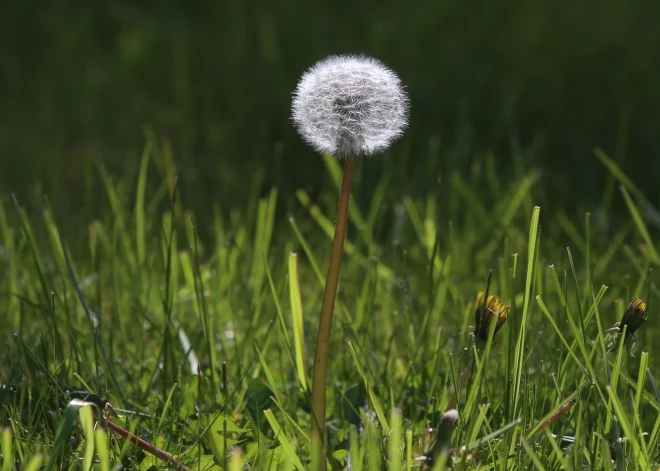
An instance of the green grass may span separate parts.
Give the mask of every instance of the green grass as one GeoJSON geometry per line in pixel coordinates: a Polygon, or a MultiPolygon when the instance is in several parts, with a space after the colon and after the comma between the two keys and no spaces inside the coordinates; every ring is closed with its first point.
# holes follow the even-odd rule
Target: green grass
{"type": "MultiPolygon", "coordinates": [[[[537,200],[544,180],[534,169],[506,179],[496,173],[492,156],[466,176],[453,171],[442,177],[435,191],[421,197],[387,192],[395,173],[379,172],[377,159],[356,162],[356,189],[366,168],[382,179],[372,196],[354,191],[334,322],[327,408],[331,467],[358,470],[440,469],[452,462],[455,469],[505,470],[544,469],[648,469],[660,465],[660,359],[652,344],[660,329],[655,309],[660,299],[653,269],[658,266],[658,227],[646,216],[656,211],[615,163],[599,150],[593,166],[604,164],[621,186],[618,194],[630,213],[609,215],[607,207],[569,215],[537,200]],[[476,343],[472,335],[477,292],[484,291],[490,269],[494,272],[490,291],[511,307],[506,325],[486,343],[476,343]],[[637,331],[633,357],[611,329],[636,295],[649,304],[649,321],[637,331]],[[433,464],[425,461],[444,411],[457,408],[459,423],[433,464]]],[[[109,413],[111,422],[169,454],[190,469],[306,469],[310,468],[310,406],[311,356],[330,249],[339,180],[338,162],[326,159],[327,185],[315,200],[302,190],[290,196],[257,187],[245,208],[224,208],[221,201],[208,202],[214,225],[201,232],[186,207],[186,194],[177,194],[172,159],[151,143],[144,151],[138,173],[116,180],[101,167],[95,180],[104,193],[103,215],[81,227],[69,227],[72,216],[52,213],[46,200],[28,210],[7,195],[0,204],[0,287],[2,307],[0,379],[1,470],[50,468],[65,469],[164,469],[165,462],[118,435],[97,409],[109,401],[121,417],[109,413]]]]}

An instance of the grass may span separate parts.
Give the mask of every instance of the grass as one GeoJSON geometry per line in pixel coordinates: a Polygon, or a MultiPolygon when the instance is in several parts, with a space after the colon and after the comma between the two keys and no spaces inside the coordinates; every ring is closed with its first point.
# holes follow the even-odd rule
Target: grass
{"type": "MultiPolygon", "coordinates": [[[[660,464],[660,420],[659,357],[651,342],[660,332],[655,310],[660,296],[652,270],[658,263],[653,207],[610,158],[598,150],[598,158],[621,185],[618,196],[630,213],[610,214],[608,205],[578,217],[536,206],[543,180],[533,168],[507,179],[498,175],[491,157],[468,176],[449,171],[433,191],[421,197],[388,193],[387,186],[397,176],[385,170],[373,194],[353,198],[334,320],[327,397],[329,464],[335,469],[370,470],[441,469],[451,462],[455,469],[650,469],[660,464]],[[492,268],[491,292],[510,307],[507,323],[484,343],[474,340],[475,302],[492,268]],[[648,303],[649,321],[635,332],[636,346],[619,341],[613,327],[637,295],[648,303]],[[442,429],[444,411],[458,409],[457,429],[442,429]]],[[[84,227],[69,227],[67,215],[53,214],[45,200],[37,212],[8,197],[0,205],[0,285],[3,306],[0,405],[2,469],[54,469],[163,469],[172,458],[189,469],[309,469],[311,456],[311,358],[330,250],[340,166],[327,158],[328,185],[315,200],[302,190],[290,198],[257,188],[245,208],[223,208],[220,201],[208,204],[215,217],[210,238],[200,238],[195,216],[186,211],[186,195],[177,193],[174,163],[152,142],[145,148],[138,174],[118,180],[99,168],[98,177],[105,199],[103,216],[84,227]]],[[[355,162],[358,184],[364,168],[378,170],[375,159],[355,162]]]]}

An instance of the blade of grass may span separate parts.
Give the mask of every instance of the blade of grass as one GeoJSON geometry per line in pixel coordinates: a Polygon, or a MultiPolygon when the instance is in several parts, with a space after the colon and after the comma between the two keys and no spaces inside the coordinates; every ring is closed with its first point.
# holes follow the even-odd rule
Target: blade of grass
{"type": "Polygon", "coordinates": [[[78,281],[67,248],[61,239],[61,243],[70,277],[81,304],[89,323],[91,333],[101,353],[109,373],[120,397],[126,402],[122,387],[118,380],[113,367],[99,333],[95,327],[93,316],[88,306],[78,281]]]}
{"type": "Polygon", "coordinates": [[[535,468],[540,471],[545,471],[545,468],[538,458],[536,454],[531,447],[525,438],[522,438],[521,441],[522,446],[535,468]]]}
{"type": "Polygon", "coordinates": [[[648,352],[642,352],[640,357],[640,361],[638,377],[636,386],[635,401],[633,415],[638,426],[641,427],[641,424],[639,424],[639,415],[640,407],[644,389],[644,383],[646,378],[646,374],[648,362],[648,352]]]}
{"type": "Polygon", "coordinates": [[[274,433],[274,437],[281,445],[288,458],[293,464],[298,471],[306,471],[296,452],[295,451],[293,446],[283,431],[274,415],[270,409],[264,411],[264,414],[274,433]]]}
{"type": "Polygon", "coordinates": [[[657,252],[655,246],[642,217],[627,190],[625,186],[621,185],[620,189],[624,198],[624,199],[639,233],[646,245],[646,252],[650,260],[656,265],[660,265],[660,257],[657,252]]]}
{"type": "Polygon", "coordinates": [[[360,362],[356,351],[353,345],[350,341],[347,341],[348,346],[359,374],[363,381],[372,406],[380,423],[384,430],[390,430],[390,428],[379,399],[375,394],[360,362]]]}
{"type": "Polygon", "coordinates": [[[149,161],[153,146],[152,139],[147,139],[143,152],[141,160],[136,193],[135,214],[136,246],[138,265],[144,266],[146,256],[145,249],[146,241],[145,212],[145,198],[147,174],[149,161]]]}
{"type": "Polygon", "coordinates": [[[298,379],[303,391],[308,391],[307,370],[307,356],[306,352],[303,313],[297,262],[298,260],[296,253],[290,253],[288,259],[289,288],[291,311],[291,318],[293,329],[293,333],[295,356],[295,362],[298,379]]]}
{"type": "Polygon", "coordinates": [[[90,406],[95,407],[95,403],[78,399],[74,399],[69,402],[65,408],[57,429],[54,442],[50,452],[46,469],[51,469],[66,443],[70,441],[74,424],[81,408],[90,406]]]}
{"type": "Polygon", "coordinates": [[[402,465],[401,442],[401,435],[402,415],[401,410],[393,409],[390,418],[391,429],[388,435],[388,457],[389,471],[401,471],[402,465]]]}
{"type": "Polygon", "coordinates": [[[468,452],[480,447],[485,444],[496,438],[509,430],[514,428],[522,423],[522,419],[516,419],[515,421],[511,422],[500,428],[472,442],[464,448],[468,452]]]}
{"type": "Polygon", "coordinates": [[[628,441],[633,449],[633,455],[640,469],[650,469],[650,464],[646,450],[642,448],[633,428],[629,421],[625,411],[617,396],[616,392],[608,385],[606,388],[608,394],[612,400],[612,404],[619,422],[628,439],[628,441]]]}
{"type": "Polygon", "coordinates": [[[3,458],[2,471],[8,471],[12,470],[14,466],[14,462],[12,442],[12,430],[9,428],[4,428],[2,431],[2,436],[1,449],[3,458]]]}
{"type": "Polygon", "coordinates": [[[92,406],[88,406],[82,407],[78,410],[81,425],[85,439],[83,461],[83,470],[88,471],[91,469],[93,460],[95,447],[94,440],[94,420],[92,406]]]}
{"type": "Polygon", "coordinates": [[[321,287],[324,287],[325,281],[317,262],[307,242],[301,233],[294,219],[291,215],[288,219],[296,237],[303,248],[303,250],[308,259],[317,278],[321,287]]]}
{"type": "MultiPolygon", "coordinates": [[[[297,198],[328,237],[332,239],[334,235],[334,224],[321,212],[320,208],[312,203],[308,195],[303,190],[298,190],[296,193],[297,198]]],[[[344,253],[350,257],[363,268],[368,269],[370,265],[368,258],[361,255],[350,241],[346,240],[344,244],[344,253]]],[[[395,278],[393,271],[381,263],[377,266],[379,275],[386,281],[393,281],[395,278]]]]}
{"type": "Polygon", "coordinates": [[[99,463],[100,471],[110,471],[110,461],[108,441],[107,433],[101,428],[97,428],[95,432],[95,441],[96,449],[99,459],[99,463]]]}
{"type": "Polygon", "coordinates": [[[516,343],[514,360],[513,381],[513,392],[514,398],[513,402],[514,406],[513,409],[515,415],[519,409],[520,389],[523,372],[523,362],[525,350],[526,334],[529,305],[534,269],[533,265],[535,257],[540,211],[540,207],[536,206],[533,211],[529,235],[527,275],[525,289],[524,301],[519,333],[516,343]]]}

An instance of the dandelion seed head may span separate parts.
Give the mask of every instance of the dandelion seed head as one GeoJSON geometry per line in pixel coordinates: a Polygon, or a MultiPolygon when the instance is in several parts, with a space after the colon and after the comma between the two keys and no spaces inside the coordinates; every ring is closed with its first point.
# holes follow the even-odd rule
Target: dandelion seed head
{"type": "Polygon", "coordinates": [[[443,413],[442,417],[441,418],[441,422],[445,423],[449,423],[454,426],[457,424],[459,418],[459,414],[457,410],[455,409],[450,409],[443,413]]]}
{"type": "Polygon", "coordinates": [[[407,125],[408,99],[397,75],[378,60],[363,56],[332,56],[317,63],[304,73],[294,93],[292,108],[292,117],[298,131],[304,139],[318,151],[338,157],[376,154],[385,150],[401,135],[407,125]]]}

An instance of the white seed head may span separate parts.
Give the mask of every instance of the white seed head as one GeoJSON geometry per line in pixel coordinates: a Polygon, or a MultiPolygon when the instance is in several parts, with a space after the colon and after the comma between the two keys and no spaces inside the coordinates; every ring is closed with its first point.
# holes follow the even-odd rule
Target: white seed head
{"type": "Polygon", "coordinates": [[[457,423],[459,418],[459,414],[457,410],[455,409],[451,409],[445,412],[444,412],[441,418],[441,422],[444,423],[448,423],[454,426],[456,426],[457,423]]]}
{"type": "Polygon", "coordinates": [[[338,157],[364,155],[369,155],[386,150],[394,140],[401,136],[407,124],[408,98],[396,74],[376,59],[362,56],[331,56],[312,66],[302,77],[295,91],[292,106],[292,118],[301,136],[318,151],[338,157]]]}

